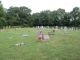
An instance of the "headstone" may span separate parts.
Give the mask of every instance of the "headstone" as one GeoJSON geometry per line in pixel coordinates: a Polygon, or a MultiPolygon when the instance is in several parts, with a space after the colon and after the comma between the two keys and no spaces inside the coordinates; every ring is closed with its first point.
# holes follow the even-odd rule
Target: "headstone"
{"type": "Polygon", "coordinates": [[[36,27],[39,28],[39,26],[36,27]]]}
{"type": "Polygon", "coordinates": [[[55,30],[58,30],[58,26],[57,27],[56,25],[55,30]]]}
{"type": "Polygon", "coordinates": [[[25,34],[21,35],[24,37],[28,37],[30,35],[25,34]]]}
{"type": "Polygon", "coordinates": [[[41,26],[42,29],[45,27],[41,26]]]}
{"type": "Polygon", "coordinates": [[[15,44],[17,47],[25,45],[25,43],[21,42],[23,43],[17,43],[15,44]]]}
{"type": "Polygon", "coordinates": [[[66,27],[64,27],[64,33],[68,33],[68,28],[66,27]]]}

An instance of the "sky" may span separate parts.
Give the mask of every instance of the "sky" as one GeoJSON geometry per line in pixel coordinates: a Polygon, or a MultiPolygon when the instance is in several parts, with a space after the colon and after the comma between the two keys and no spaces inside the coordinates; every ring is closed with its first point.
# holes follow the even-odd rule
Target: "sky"
{"type": "Polygon", "coordinates": [[[68,12],[73,11],[71,10],[75,7],[80,7],[80,0],[1,0],[4,7],[5,8],[9,8],[11,6],[15,6],[20,7],[21,6],[25,6],[31,9],[32,11],[32,13],[34,13],[46,10],[51,10],[49,11],[57,10],[59,8],[65,9],[67,13],[68,12]]]}

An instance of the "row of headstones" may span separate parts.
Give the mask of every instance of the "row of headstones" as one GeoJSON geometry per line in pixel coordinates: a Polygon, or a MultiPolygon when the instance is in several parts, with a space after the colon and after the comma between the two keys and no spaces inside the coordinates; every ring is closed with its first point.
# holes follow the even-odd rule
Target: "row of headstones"
{"type": "Polygon", "coordinates": [[[36,26],[36,28],[41,28],[41,29],[45,28],[49,28],[58,29],[64,29],[75,30],[79,30],[80,28],[80,27],[73,27],[61,26],[36,26]]]}
{"type": "MultiPolygon", "coordinates": [[[[64,29],[66,27],[68,29],[77,30],[75,29],[80,29],[80,27],[73,27],[61,26],[36,26],[36,28],[51,28],[60,29],[64,29]]],[[[12,27],[8,26],[10,27],[6,27],[3,29],[12,28],[16,28],[17,29],[22,27],[18,27],[14,26],[16,27],[12,27]]],[[[34,27],[33,26],[33,28],[34,28],[34,27]]]]}

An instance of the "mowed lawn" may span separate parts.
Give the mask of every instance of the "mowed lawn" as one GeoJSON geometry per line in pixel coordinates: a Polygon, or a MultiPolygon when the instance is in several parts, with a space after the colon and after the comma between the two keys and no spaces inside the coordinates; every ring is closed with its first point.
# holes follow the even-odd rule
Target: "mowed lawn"
{"type": "MultiPolygon", "coordinates": [[[[12,29],[7,29],[2,32],[0,32],[0,60],[80,60],[80,30],[68,30],[66,35],[64,32],[64,30],[57,30],[55,31],[55,35],[51,36],[49,40],[47,41],[39,41],[36,36],[38,31],[40,30],[36,28],[20,28],[14,29],[16,28],[10,28],[12,29]],[[22,42],[26,44],[19,47],[18,47],[14,44],[20,43],[22,42]],[[25,37],[22,35],[26,35],[26,34],[30,36],[25,37]]],[[[44,28],[44,29],[41,30],[46,34],[53,29],[44,28]]]]}

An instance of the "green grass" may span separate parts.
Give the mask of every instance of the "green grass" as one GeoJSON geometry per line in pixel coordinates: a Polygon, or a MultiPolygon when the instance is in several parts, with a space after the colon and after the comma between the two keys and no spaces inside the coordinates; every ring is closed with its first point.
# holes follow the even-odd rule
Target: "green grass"
{"type": "MultiPolygon", "coordinates": [[[[52,37],[47,41],[39,41],[36,37],[36,36],[38,29],[34,28],[19,28],[15,30],[15,28],[11,28],[13,29],[7,29],[3,32],[0,32],[0,60],[80,60],[80,30],[74,30],[76,31],[70,30],[68,30],[68,34],[64,34],[64,31],[62,30],[58,30],[56,31],[54,36],[50,36],[52,37]],[[26,44],[20,47],[15,46],[16,42],[17,43],[19,42],[23,42],[26,44]],[[22,37],[23,34],[27,34],[30,36],[26,37],[22,37]]],[[[47,32],[51,30],[52,29],[43,29],[44,33],[47,34],[47,32]]]]}

